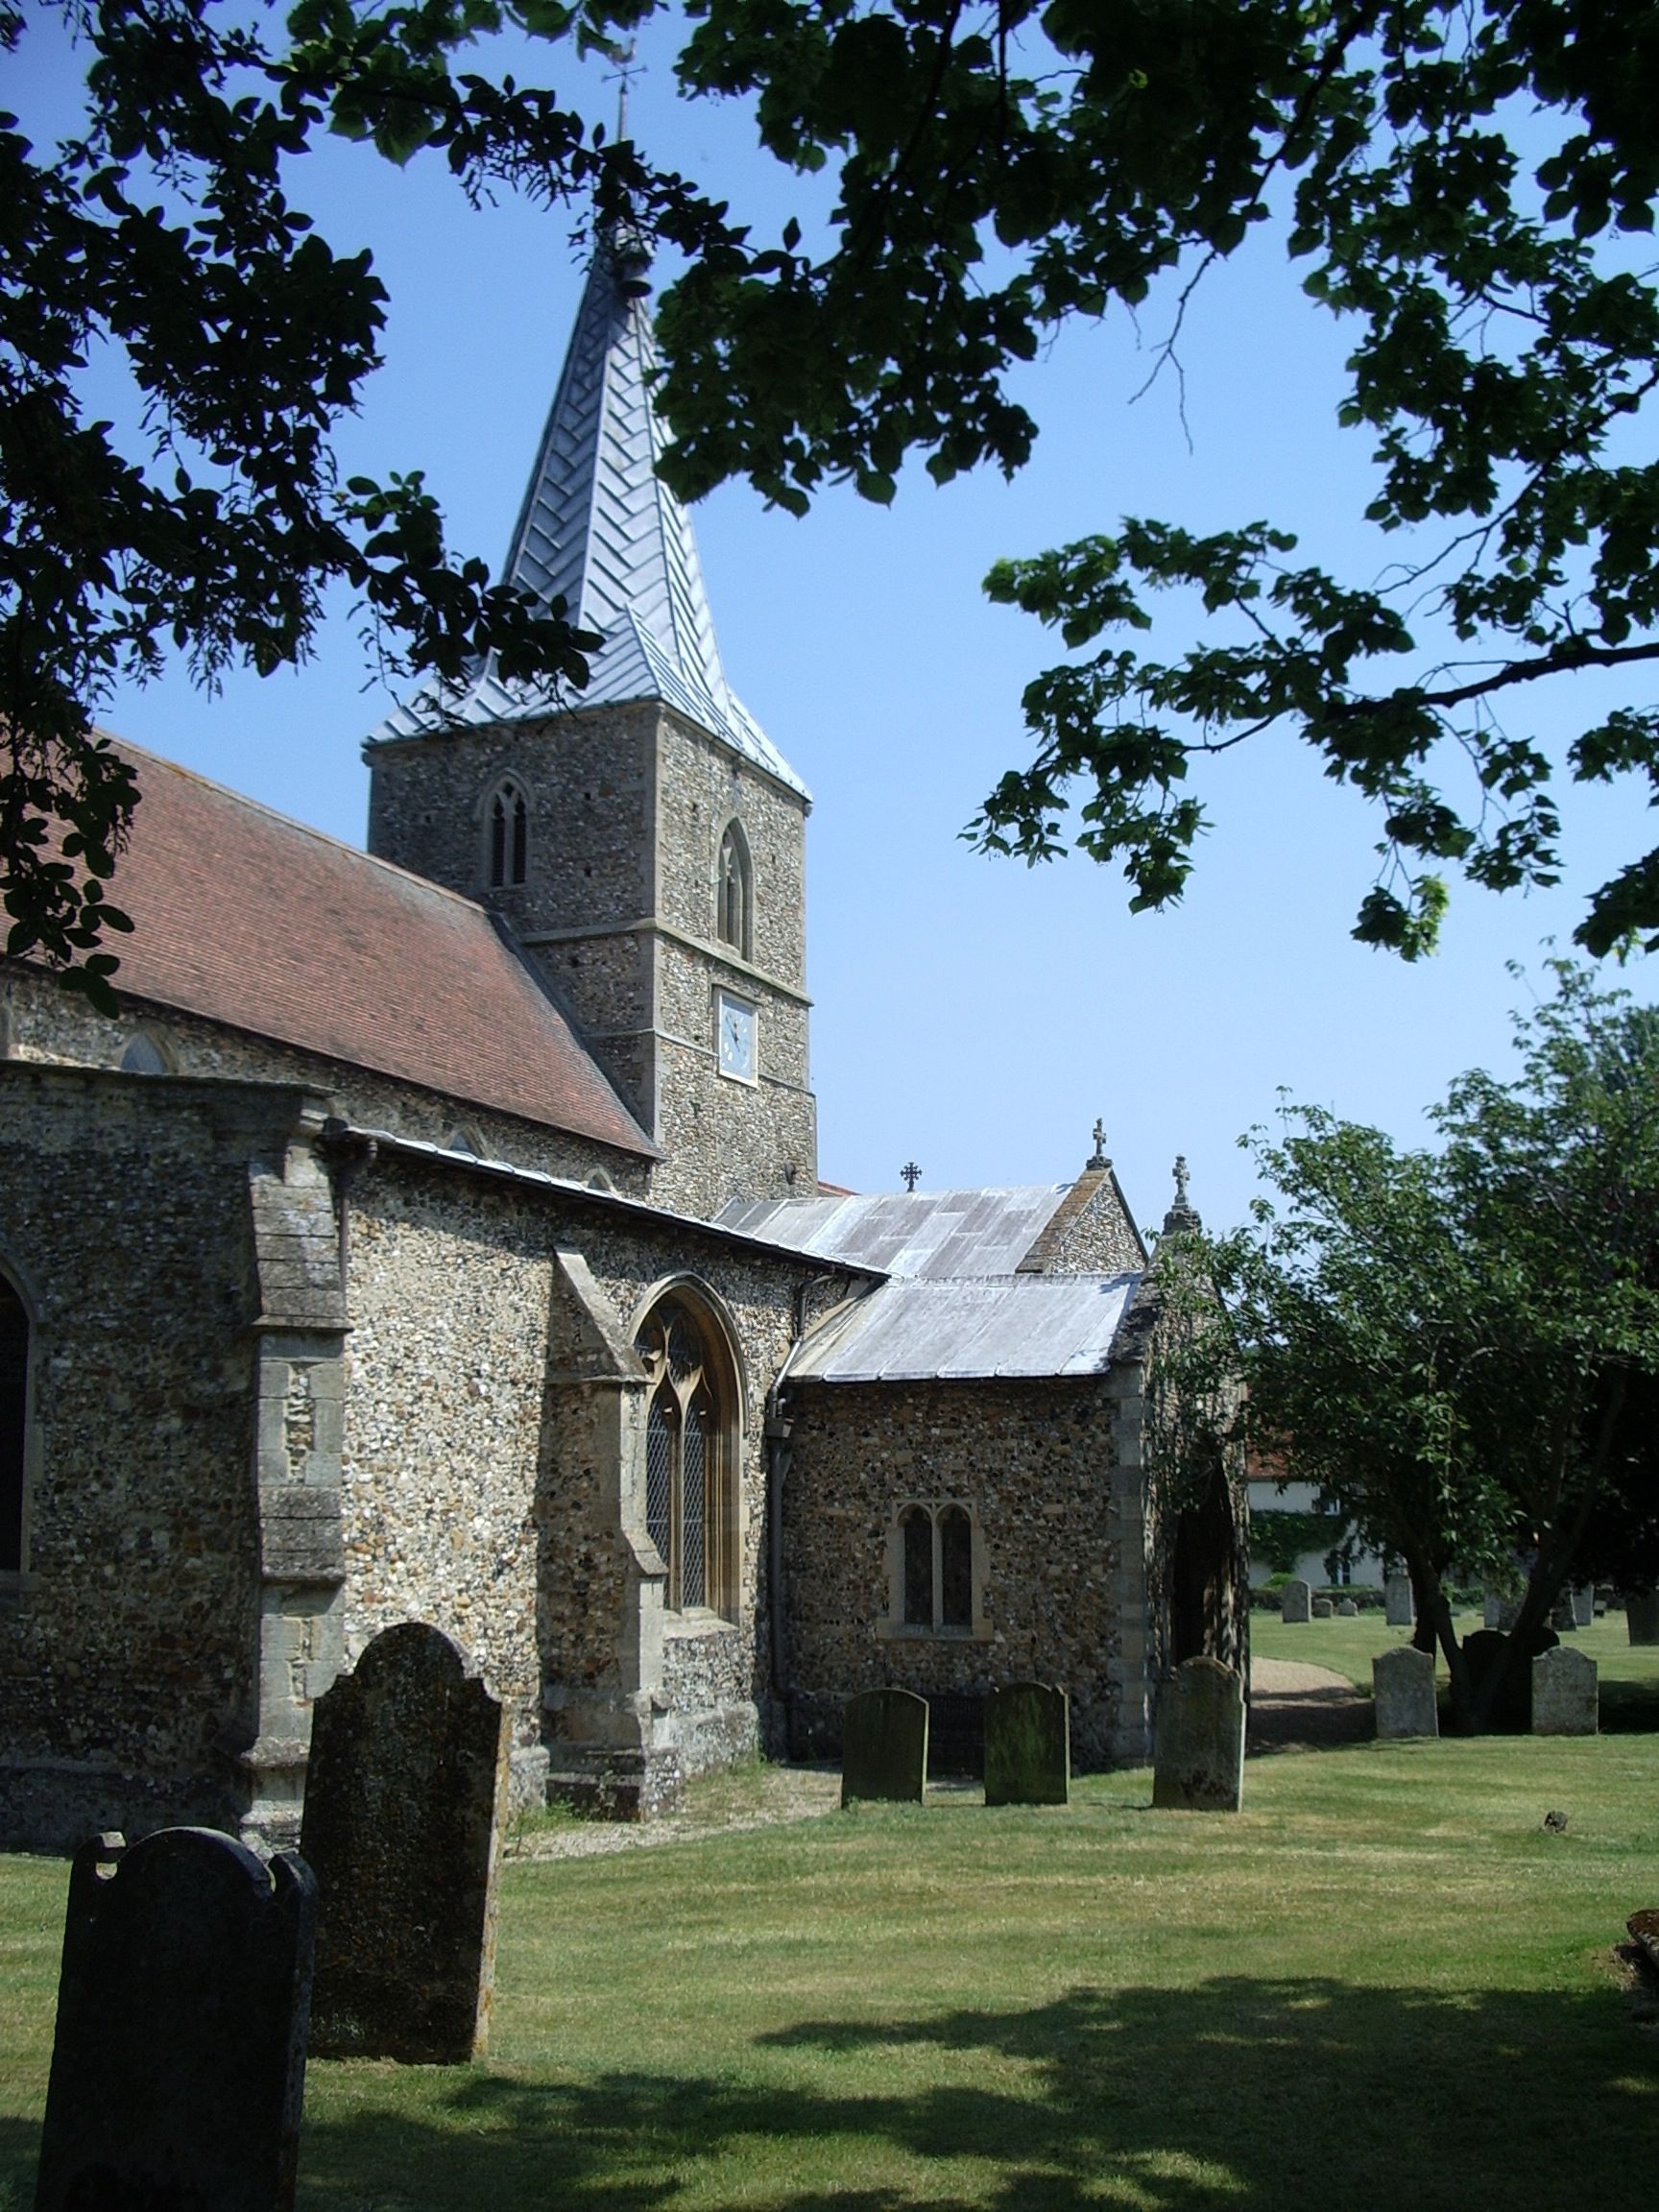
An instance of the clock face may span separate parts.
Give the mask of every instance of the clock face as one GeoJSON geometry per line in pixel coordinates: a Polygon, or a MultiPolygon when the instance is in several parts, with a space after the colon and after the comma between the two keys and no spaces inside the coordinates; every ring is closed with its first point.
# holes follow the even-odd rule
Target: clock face
{"type": "Polygon", "coordinates": [[[721,993],[717,996],[716,1006],[718,1029],[718,1064],[721,1073],[745,1081],[756,1080],[756,1011],[753,1006],[721,993]]]}

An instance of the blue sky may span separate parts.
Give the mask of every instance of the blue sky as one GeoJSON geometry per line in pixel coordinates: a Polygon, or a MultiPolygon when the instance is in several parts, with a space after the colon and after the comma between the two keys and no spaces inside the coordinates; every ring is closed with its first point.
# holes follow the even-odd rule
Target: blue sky
{"type": "MultiPolygon", "coordinates": [[[[1421,1110],[1464,1067],[1507,1065],[1508,1011],[1541,982],[1542,940],[1568,942],[1590,889],[1649,840],[1636,792],[1566,793],[1568,876],[1554,894],[1498,898],[1456,882],[1441,954],[1413,968],[1352,943],[1347,932],[1374,872],[1378,821],[1291,740],[1259,741],[1213,766],[1198,783],[1214,818],[1182,905],[1162,916],[1131,916],[1118,874],[1076,856],[1042,869],[977,856],[958,836],[1000,770],[1026,758],[1020,692],[1058,650],[1030,618],[984,601],[979,582],[996,558],[1033,552],[1136,513],[1214,528],[1267,517],[1300,532],[1305,554],[1368,582],[1396,549],[1360,531],[1369,468],[1363,441],[1336,429],[1343,333],[1303,298],[1266,235],[1200,286],[1184,332],[1185,410],[1169,374],[1137,400],[1168,308],[1066,331],[1021,383],[1043,430],[1033,463],[1011,485],[988,474],[940,490],[912,469],[888,511],[831,491],[804,521],[766,509],[745,486],[723,487],[694,516],[728,677],[816,796],[809,834],[808,948],[822,1174],[860,1189],[891,1188],[913,1158],[927,1188],[1065,1179],[1081,1167],[1097,1115],[1136,1213],[1154,1226],[1167,1202],[1173,1155],[1188,1155],[1194,1201],[1214,1227],[1240,1218],[1254,1185],[1238,1135],[1275,1117],[1280,1091],[1417,1140],[1421,1110]]],[[[436,162],[395,172],[365,150],[330,143],[296,173],[296,193],[338,251],[369,246],[392,301],[382,366],[339,445],[346,472],[422,468],[445,508],[455,544],[498,562],[505,550],[575,310],[582,275],[565,218],[508,203],[474,212],[436,162]]],[[[349,604],[339,603],[307,666],[270,680],[235,676],[210,698],[179,674],[113,699],[103,718],[117,731],[345,839],[361,841],[368,786],[359,743],[385,709],[349,604]]],[[[752,150],[743,117],[675,98],[659,25],[631,96],[632,132],[652,156],[695,175],[773,229],[800,195],[752,150]]],[[[8,69],[6,96],[46,136],[68,120],[78,64],[57,36],[33,32],[8,69]]],[[[1563,697],[1519,727],[1570,735],[1579,703],[1563,697]]],[[[121,405],[104,369],[94,366],[99,412],[121,405]]],[[[1650,998],[1659,975],[1636,964],[1623,980],[1650,998]]]]}

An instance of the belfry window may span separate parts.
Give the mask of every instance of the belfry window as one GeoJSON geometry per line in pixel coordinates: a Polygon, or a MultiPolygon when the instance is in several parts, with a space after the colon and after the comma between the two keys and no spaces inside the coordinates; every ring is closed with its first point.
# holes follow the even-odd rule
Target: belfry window
{"type": "Polygon", "coordinates": [[[747,959],[752,956],[753,900],[752,867],[748,847],[741,826],[735,820],[728,825],[722,839],[718,865],[716,931],[718,938],[747,959]]]}
{"type": "Polygon", "coordinates": [[[635,1346],[652,1382],[645,1438],[645,1530],[669,1570],[665,1604],[673,1613],[708,1609],[729,1613],[733,1604],[735,1538],[733,1501],[736,1454],[730,1364],[711,1329],[688,1301],[671,1294],[654,1307],[637,1333],[635,1346]]]}
{"type": "Polygon", "coordinates": [[[487,817],[488,848],[488,878],[491,889],[522,885],[526,880],[528,838],[528,805],[524,793],[514,781],[505,779],[491,797],[487,817]]]}
{"type": "Polygon", "coordinates": [[[18,1573],[22,1568],[29,1362],[31,1333],[28,1311],[16,1290],[5,1277],[0,1275],[0,1573],[18,1573]]]}

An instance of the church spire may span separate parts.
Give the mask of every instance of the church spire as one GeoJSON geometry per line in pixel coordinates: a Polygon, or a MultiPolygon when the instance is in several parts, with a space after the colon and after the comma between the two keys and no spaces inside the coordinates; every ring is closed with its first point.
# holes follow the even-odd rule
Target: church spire
{"type": "Polygon", "coordinates": [[[649,398],[658,359],[649,311],[648,253],[635,236],[614,228],[602,237],[591,262],[577,320],[502,574],[545,608],[561,596],[575,626],[602,636],[586,690],[554,698],[542,685],[505,685],[487,670],[459,700],[428,691],[398,709],[381,734],[401,736],[448,719],[473,724],[544,714],[557,708],[659,699],[804,795],[805,790],[726,683],[689,517],[654,469],[667,438],[649,398]]]}

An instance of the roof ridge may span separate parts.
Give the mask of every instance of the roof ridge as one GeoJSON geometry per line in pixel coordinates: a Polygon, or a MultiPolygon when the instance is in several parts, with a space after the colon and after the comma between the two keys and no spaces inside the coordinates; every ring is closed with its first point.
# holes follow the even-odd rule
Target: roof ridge
{"type": "Polygon", "coordinates": [[[276,808],[271,805],[113,732],[95,726],[94,734],[108,739],[123,753],[136,755],[141,762],[156,765],[196,783],[218,796],[231,800],[242,809],[256,813],[343,854],[356,862],[366,862],[388,876],[398,878],[440,900],[445,900],[490,919],[490,911],[482,903],[402,866],[276,808]]]}

